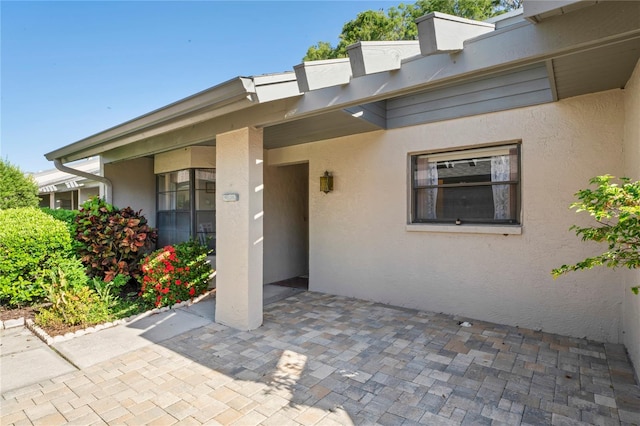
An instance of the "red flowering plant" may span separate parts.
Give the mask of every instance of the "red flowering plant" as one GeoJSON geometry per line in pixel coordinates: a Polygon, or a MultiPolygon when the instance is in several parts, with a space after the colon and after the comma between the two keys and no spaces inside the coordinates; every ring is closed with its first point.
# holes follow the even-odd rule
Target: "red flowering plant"
{"type": "Polygon", "coordinates": [[[139,294],[147,303],[156,307],[169,306],[195,297],[205,292],[213,273],[210,263],[207,259],[209,249],[195,241],[188,241],[174,246],[170,245],[155,251],[145,258],[142,264],[142,274],[139,280],[141,284],[141,290],[139,294]]]}

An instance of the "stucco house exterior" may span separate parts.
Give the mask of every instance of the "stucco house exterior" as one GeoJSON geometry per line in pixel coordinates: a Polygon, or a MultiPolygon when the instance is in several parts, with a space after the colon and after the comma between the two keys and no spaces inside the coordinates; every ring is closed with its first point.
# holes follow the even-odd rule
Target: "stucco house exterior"
{"type": "Polygon", "coordinates": [[[640,282],[640,271],[598,269],[574,273],[553,281],[550,269],[596,254],[601,247],[580,241],[568,228],[591,220],[568,209],[576,191],[587,186],[590,178],[604,173],[640,180],[640,1],[528,1],[521,10],[481,23],[434,12],[418,20],[419,40],[412,42],[362,42],[349,47],[349,58],[299,64],[292,72],[252,77],[239,77],[45,155],[58,165],[100,154],[107,198],[117,205],[142,209],[161,235],[161,244],[200,235],[214,236],[217,260],[217,322],[248,330],[262,325],[262,284],[308,274],[310,290],[348,296],[608,342],[624,343],[637,369],[640,364],[640,298],[629,291],[632,284],[640,282]],[[333,178],[333,191],[319,185],[326,172],[333,178]]]}

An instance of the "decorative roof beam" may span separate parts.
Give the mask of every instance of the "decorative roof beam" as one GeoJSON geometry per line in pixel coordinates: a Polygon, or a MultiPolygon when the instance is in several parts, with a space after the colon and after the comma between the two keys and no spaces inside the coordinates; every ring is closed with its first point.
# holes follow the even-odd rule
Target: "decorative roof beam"
{"type": "Polygon", "coordinates": [[[352,76],[350,63],[348,58],[339,58],[341,59],[320,60],[307,62],[294,66],[294,70],[296,75],[300,92],[306,92],[332,86],[348,84],[352,76]]]}
{"type": "Polygon", "coordinates": [[[416,90],[440,87],[467,79],[544,61],[549,59],[640,37],[640,2],[604,2],[564,15],[562,19],[545,21],[544,29],[527,21],[511,25],[484,35],[476,37],[464,43],[464,51],[452,54],[438,54],[404,60],[400,70],[371,74],[352,80],[349,85],[329,87],[318,91],[306,93],[288,113],[287,118],[292,119],[320,114],[324,112],[403,95],[416,90]],[[521,44],[526,39],[526,45],[521,44]]]}
{"type": "Polygon", "coordinates": [[[347,47],[347,53],[349,57],[353,77],[360,77],[369,74],[380,72],[400,69],[402,60],[414,56],[420,55],[420,48],[419,41],[415,40],[408,40],[406,41],[362,41],[354,44],[347,47]]]}
{"type": "Polygon", "coordinates": [[[440,53],[449,53],[462,50],[464,41],[491,32],[495,30],[495,24],[491,23],[471,20],[438,12],[433,12],[415,20],[418,29],[421,53],[425,56],[440,53]]]}
{"type": "Polygon", "coordinates": [[[295,73],[291,71],[287,72],[274,74],[269,74],[252,77],[255,87],[255,97],[257,102],[262,103],[284,98],[300,95],[295,73]]]}

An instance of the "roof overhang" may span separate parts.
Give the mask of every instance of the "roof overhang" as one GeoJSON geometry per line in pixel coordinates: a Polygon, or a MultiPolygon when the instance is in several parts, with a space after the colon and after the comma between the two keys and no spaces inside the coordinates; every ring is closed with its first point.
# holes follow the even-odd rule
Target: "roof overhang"
{"type": "Polygon", "coordinates": [[[168,132],[250,107],[259,103],[299,95],[295,75],[291,72],[268,75],[256,77],[238,77],[121,124],[46,154],[48,160],[58,159],[65,163],[88,157],[131,143],[168,132]]]}
{"type": "MultiPolygon", "coordinates": [[[[89,187],[94,187],[99,185],[98,181],[79,176],[61,171],[57,169],[53,169],[31,174],[38,185],[40,193],[55,192],[61,190],[63,191],[80,187],[80,186],[89,187]]],[[[100,158],[92,158],[88,160],[74,164],[75,169],[85,173],[99,175],[101,170],[100,158]]]]}
{"type": "MultiPolygon", "coordinates": [[[[375,73],[352,79],[349,84],[329,87],[307,93],[299,101],[289,114],[290,118],[300,118],[370,102],[374,102],[421,91],[449,86],[473,79],[525,66],[626,43],[628,54],[616,57],[616,61],[629,62],[629,55],[637,61],[640,38],[640,2],[610,1],[579,9],[558,19],[549,19],[539,24],[524,21],[498,29],[466,41],[462,52],[413,57],[404,60],[399,70],[375,73]]],[[[590,85],[578,91],[572,91],[573,95],[591,92],[590,85]]],[[[608,58],[609,67],[616,65],[608,58]]],[[[592,56],[592,60],[598,60],[597,56],[592,56]]],[[[633,68],[629,68],[629,76],[633,68]]]]}
{"type": "Polygon", "coordinates": [[[518,70],[546,67],[547,89],[553,93],[544,102],[620,87],[625,84],[640,56],[640,2],[607,1],[603,2],[581,2],[579,6],[534,22],[523,19],[521,10],[507,14],[503,20],[493,20],[492,25],[481,25],[436,14],[427,19],[427,34],[419,34],[420,39],[436,36],[442,19],[449,34],[451,27],[471,27],[466,36],[455,38],[455,45],[438,44],[414,55],[415,46],[401,47],[389,43],[368,45],[363,43],[348,49],[359,54],[359,58],[307,63],[295,67],[296,72],[254,77],[240,77],[50,153],[45,157],[65,162],[100,154],[108,162],[149,155],[195,144],[214,144],[217,134],[247,126],[265,128],[264,145],[267,149],[388,128],[387,104],[400,98],[452,88],[454,92],[461,90],[471,82],[488,81],[518,70]],[[396,51],[393,60],[383,60],[366,50],[371,48],[384,53],[396,51]],[[361,65],[354,73],[353,62],[361,65]]]}
{"type": "Polygon", "coordinates": [[[603,0],[526,0],[523,5],[524,12],[523,13],[524,18],[534,23],[538,23],[548,18],[572,12],[581,8],[591,6],[602,1],[603,0]]]}

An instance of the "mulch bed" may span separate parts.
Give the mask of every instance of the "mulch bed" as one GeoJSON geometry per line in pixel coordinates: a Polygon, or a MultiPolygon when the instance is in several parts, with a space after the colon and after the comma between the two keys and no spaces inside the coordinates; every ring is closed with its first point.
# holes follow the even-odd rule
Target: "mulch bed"
{"type": "Polygon", "coordinates": [[[34,319],[37,312],[36,308],[32,307],[14,308],[10,309],[4,306],[0,306],[0,320],[3,321],[22,318],[27,319],[34,319]]]}
{"type": "MultiPolygon", "coordinates": [[[[29,319],[34,320],[35,316],[38,312],[38,306],[17,308],[9,308],[5,306],[0,306],[0,321],[3,321],[24,318],[25,321],[29,319]]],[[[86,328],[80,325],[72,326],[61,325],[63,326],[53,326],[41,327],[49,336],[53,337],[59,335],[63,335],[67,333],[86,328]]]]}

